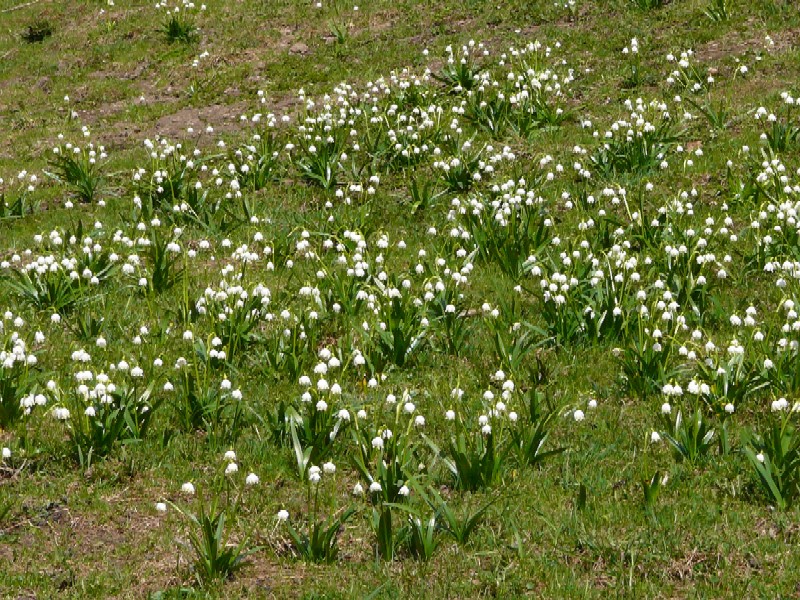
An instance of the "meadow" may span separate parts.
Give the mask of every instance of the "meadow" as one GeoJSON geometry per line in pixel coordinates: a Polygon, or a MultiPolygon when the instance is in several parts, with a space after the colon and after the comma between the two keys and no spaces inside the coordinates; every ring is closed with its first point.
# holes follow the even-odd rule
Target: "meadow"
{"type": "Polygon", "coordinates": [[[800,9],[790,0],[437,1],[191,0],[0,0],[0,598],[393,598],[796,597],[800,592],[797,507],[800,497],[800,9]]]}

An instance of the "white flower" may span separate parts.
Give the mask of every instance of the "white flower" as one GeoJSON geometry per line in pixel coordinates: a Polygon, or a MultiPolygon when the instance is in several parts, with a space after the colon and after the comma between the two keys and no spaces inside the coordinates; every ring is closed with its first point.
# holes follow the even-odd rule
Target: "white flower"
{"type": "Polygon", "coordinates": [[[226,451],[223,457],[226,460],[230,462],[235,462],[236,460],[236,454],[233,450],[229,450],[227,451],[226,451]]]}
{"type": "Polygon", "coordinates": [[[652,443],[657,443],[661,441],[661,437],[659,433],[656,431],[652,431],[650,438],[652,443]]]}
{"type": "Polygon", "coordinates": [[[289,518],[289,512],[284,509],[282,509],[278,511],[277,516],[278,521],[284,522],[288,520],[289,518]]]}
{"type": "Polygon", "coordinates": [[[363,487],[360,483],[356,483],[353,489],[353,495],[358,496],[359,496],[363,495],[364,491],[363,487]]]}
{"type": "Polygon", "coordinates": [[[373,438],[372,443],[373,448],[383,448],[384,444],[383,439],[380,437],[377,437],[373,438]]]}
{"type": "Polygon", "coordinates": [[[2,458],[5,459],[10,459],[11,457],[11,451],[8,447],[3,447],[2,450],[2,458]]]}
{"type": "Polygon", "coordinates": [[[661,413],[665,415],[667,415],[671,413],[672,408],[670,404],[666,402],[662,404],[661,409],[661,413]]]}
{"type": "Polygon", "coordinates": [[[771,408],[773,412],[777,412],[782,411],[788,408],[788,401],[784,398],[780,398],[771,403],[771,408]]]}
{"type": "Polygon", "coordinates": [[[408,497],[410,493],[410,489],[406,486],[408,485],[403,485],[399,490],[398,492],[400,496],[408,497]]]}
{"type": "Polygon", "coordinates": [[[70,418],[70,414],[69,410],[63,407],[55,407],[53,410],[53,415],[57,420],[64,421],[68,420],[70,418]]]}
{"type": "Polygon", "coordinates": [[[334,463],[330,462],[327,462],[323,464],[323,469],[324,473],[328,474],[332,474],[336,472],[336,467],[334,463]]]}
{"type": "Polygon", "coordinates": [[[757,460],[762,463],[765,461],[765,457],[764,457],[763,453],[758,453],[756,456],[757,460]]]}
{"type": "Polygon", "coordinates": [[[727,403],[724,408],[725,412],[729,414],[731,414],[735,412],[735,408],[733,404],[731,403],[727,403]]]}
{"type": "Polygon", "coordinates": [[[157,502],[155,505],[156,510],[159,512],[163,513],[167,511],[167,507],[166,503],[162,502],[157,502]]]}
{"type": "Polygon", "coordinates": [[[452,410],[447,410],[445,414],[446,420],[451,421],[455,419],[455,412],[452,410]]]}
{"type": "Polygon", "coordinates": [[[248,474],[245,480],[245,484],[249,486],[257,485],[260,481],[259,477],[254,473],[249,473],[251,474],[248,474]]]}
{"type": "Polygon", "coordinates": [[[194,495],[195,491],[195,489],[194,485],[190,482],[187,482],[182,485],[181,490],[184,493],[190,495],[194,495]]]}
{"type": "Polygon", "coordinates": [[[370,485],[368,490],[372,493],[380,493],[382,490],[381,484],[377,481],[373,481],[370,485]]]}
{"type": "Polygon", "coordinates": [[[576,409],[573,414],[573,417],[576,422],[584,421],[585,417],[584,413],[581,409],[576,409]]]}

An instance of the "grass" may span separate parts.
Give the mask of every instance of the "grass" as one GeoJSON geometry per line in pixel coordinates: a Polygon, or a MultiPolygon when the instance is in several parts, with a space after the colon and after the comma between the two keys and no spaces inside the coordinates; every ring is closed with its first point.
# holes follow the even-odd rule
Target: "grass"
{"type": "Polygon", "coordinates": [[[171,20],[148,2],[0,2],[0,309],[0,416],[0,564],[0,595],[87,598],[270,597],[305,598],[706,596],[769,597],[796,595],[797,487],[795,330],[796,192],[783,187],[797,184],[797,112],[780,93],[797,94],[799,15],[784,1],[430,2],[315,3],[208,0],[205,10],[186,6],[171,20]],[[336,121],[346,100],[364,110],[336,121]],[[361,97],[343,94],[345,80],[361,97]]]}

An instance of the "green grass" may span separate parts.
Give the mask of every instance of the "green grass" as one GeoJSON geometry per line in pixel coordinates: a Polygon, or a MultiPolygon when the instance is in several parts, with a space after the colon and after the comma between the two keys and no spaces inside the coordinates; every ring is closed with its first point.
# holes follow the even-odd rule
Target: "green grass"
{"type": "Polygon", "coordinates": [[[782,91],[797,96],[799,15],[784,1],[575,2],[379,1],[364,4],[210,0],[174,26],[151,2],[0,2],[0,314],[0,445],[11,453],[0,466],[0,597],[202,597],[371,598],[518,597],[785,597],[797,594],[797,417],[796,318],[784,301],[800,302],[797,279],[780,265],[798,261],[796,223],[798,171],[798,108],[783,105],[782,91]],[[527,77],[527,98],[511,87],[508,72],[527,77]],[[36,260],[53,268],[23,275],[21,267],[36,260]],[[759,174],[773,158],[786,178],[759,174]],[[636,144],[624,141],[629,127],[643,132],[636,144]],[[54,419],[54,408],[69,409],[67,420],[54,419]],[[693,381],[709,388],[694,396],[693,381]]]}

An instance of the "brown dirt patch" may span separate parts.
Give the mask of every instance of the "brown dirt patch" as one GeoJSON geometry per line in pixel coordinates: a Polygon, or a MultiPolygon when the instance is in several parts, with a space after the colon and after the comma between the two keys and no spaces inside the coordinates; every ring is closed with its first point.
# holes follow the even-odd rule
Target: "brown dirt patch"
{"type": "Polygon", "coordinates": [[[760,34],[756,36],[749,36],[740,32],[734,32],[718,40],[714,40],[702,45],[696,49],[695,54],[698,60],[705,62],[714,62],[726,59],[730,57],[737,57],[751,52],[762,51],[769,53],[781,53],[797,46],[800,39],[800,29],[794,29],[771,34],[773,45],[768,45],[765,34],[760,34]]]}
{"type": "Polygon", "coordinates": [[[124,596],[146,597],[148,591],[156,590],[178,582],[176,573],[177,549],[174,544],[158,545],[163,518],[153,514],[143,514],[133,505],[115,507],[113,517],[104,520],[95,516],[91,511],[78,511],[64,502],[51,502],[44,506],[31,507],[29,517],[14,524],[12,531],[15,537],[13,543],[0,544],[0,559],[11,573],[21,573],[33,570],[53,580],[59,589],[67,589],[101,569],[116,569],[122,571],[133,562],[141,575],[136,586],[126,589],[124,596]],[[61,557],[57,566],[46,557],[61,557]],[[42,557],[42,561],[30,561],[32,555],[42,557]],[[157,552],[151,551],[155,544],[157,552]]]}
{"type": "Polygon", "coordinates": [[[197,132],[200,128],[204,129],[208,126],[212,126],[217,133],[235,131],[240,129],[240,116],[248,111],[248,104],[244,102],[239,102],[232,104],[214,104],[198,108],[189,107],[181,109],[173,114],[166,115],[158,119],[153,127],[154,132],[164,137],[173,138],[186,136],[187,128],[192,127],[197,132]]]}

